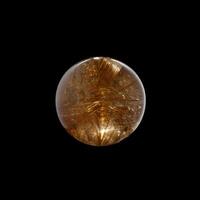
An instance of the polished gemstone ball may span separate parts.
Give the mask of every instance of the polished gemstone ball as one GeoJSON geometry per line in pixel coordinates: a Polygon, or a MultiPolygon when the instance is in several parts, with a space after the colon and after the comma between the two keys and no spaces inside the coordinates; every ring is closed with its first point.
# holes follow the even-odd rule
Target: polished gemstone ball
{"type": "Polygon", "coordinates": [[[59,120],[69,134],[81,142],[87,144],[95,146],[105,146],[114,144],[120,142],[134,132],[140,123],[144,113],[145,107],[145,92],[141,81],[135,72],[125,64],[117,60],[105,57],[94,57],[80,62],[72,66],[62,77],[58,85],[56,93],[56,108],[59,120]]]}

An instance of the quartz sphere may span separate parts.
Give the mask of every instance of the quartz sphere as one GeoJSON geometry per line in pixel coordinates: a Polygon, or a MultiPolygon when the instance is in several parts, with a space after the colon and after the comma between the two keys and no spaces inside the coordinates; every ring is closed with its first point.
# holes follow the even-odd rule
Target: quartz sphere
{"type": "Polygon", "coordinates": [[[117,60],[105,57],[93,57],[75,64],[68,70],[66,72],[61,79],[58,85],[56,93],[56,110],[61,123],[68,133],[81,142],[87,144],[95,146],[105,146],[114,144],[119,142],[134,132],[140,123],[144,113],[146,100],[145,93],[141,80],[133,70],[125,64],[117,60]]]}

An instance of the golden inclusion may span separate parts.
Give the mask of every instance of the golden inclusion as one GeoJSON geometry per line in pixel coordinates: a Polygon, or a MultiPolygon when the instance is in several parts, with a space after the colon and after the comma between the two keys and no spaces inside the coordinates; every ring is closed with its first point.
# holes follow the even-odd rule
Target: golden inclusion
{"type": "Polygon", "coordinates": [[[119,142],[130,135],[138,126],[143,116],[145,107],[145,92],[141,81],[134,71],[122,62],[106,57],[94,57],[78,63],[73,66],[64,74],[59,83],[56,93],[56,108],[59,119],[61,123],[68,133],[81,142],[91,145],[98,146],[105,146],[114,144],[119,142]]]}

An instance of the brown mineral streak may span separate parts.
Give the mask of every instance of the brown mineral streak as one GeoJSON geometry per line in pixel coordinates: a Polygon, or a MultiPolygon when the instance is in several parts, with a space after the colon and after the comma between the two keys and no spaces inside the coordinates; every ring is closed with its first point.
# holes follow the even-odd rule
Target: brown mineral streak
{"type": "Polygon", "coordinates": [[[63,125],[70,134],[78,140],[84,143],[97,146],[104,146],[120,142],[120,141],[128,136],[136,129],[142,114],[142,112],[144,105],[144,94],[141,86],[136,76],[128,69],[112,59],[108,58],[100,58],[96,59],[90,59],[82,63],[72,70],[60,86],[60,89],[57,95],[58,96],[57,105],[57,111],[60,119],[63,125]]]}

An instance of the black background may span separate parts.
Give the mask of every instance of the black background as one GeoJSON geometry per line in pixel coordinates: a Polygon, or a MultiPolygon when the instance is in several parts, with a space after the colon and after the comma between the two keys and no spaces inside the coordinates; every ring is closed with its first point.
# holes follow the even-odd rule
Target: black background
{"type": "Polygon", "coordinates": [[[75,17],[66,11],[61,13],[57,18],[48,14],[37,18],[33,17],[16,26],[20,36],[14,35],[17,42],[13,51],[18,53],[15,60],[18,64],[18,68],[13,67],[14,86],[21,89],[12,90],[19,114],[13,120],[13,128],[19,127],[19,133],[13,136],[14,147],[12,151],[15,165],[29,181],[36,180],[38,185],[54,185],[58,183],[70,184],[73,188],[88,187],[88,191],[93,190],[99,192],[102,186],[107,191],[114,187],[113,193],[120,192],[123,187],[132,193],[133,187],[144,188],[147,192],[147,188],[153,184],[155,188],[168,189],[163,187],[162,183],[170,181],[172,186],[179,177],[179,162],[184,155],[180,147],[182,135],[177,128],[177,116],[179,101],[177,97],[179,83],[177,79],[177,74],[185,69],[180,67],[177,51],[181,47],[179,41],[179,34],[176,21],[170,19],[161,11],[156,14],[151,13],[144,15],[140,13],[133,14],[133,11],[121,12],[123,8],[111,13],[109,9],[103,9],[104,13],[99,14],[94,10],[90,11],[88,18],[84,9],[75,17]],[[123,62],[132,68],[139,76],[143,83],[146,94],[146,109],[141,124],[131,136],[120,143],[109,147],[94,147],[82,144],[69,136],[61,125],[56,114],[55,101],[56,88],[63,74],[75,63],[93,56],[103,56],[110,57],[123,62]]]}

